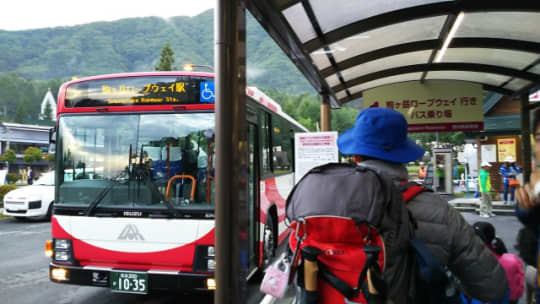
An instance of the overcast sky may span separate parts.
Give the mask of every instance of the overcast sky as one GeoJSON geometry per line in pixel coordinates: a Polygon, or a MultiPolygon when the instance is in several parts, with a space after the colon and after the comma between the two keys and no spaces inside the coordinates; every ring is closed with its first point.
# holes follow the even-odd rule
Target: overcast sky
{"type": "Polygon", "coordinates": [[[135,0],[89,0],[85,1],[75,0],[3,0],[0,6],[0,30],[21,30],[60,26],[70,26],[99,21],[111,21],[124,18],[154,16],[166,18],[174,16],[194,16],[208,9],[215,7],[216,0],[155,0],[151,1],[135,0]]]}

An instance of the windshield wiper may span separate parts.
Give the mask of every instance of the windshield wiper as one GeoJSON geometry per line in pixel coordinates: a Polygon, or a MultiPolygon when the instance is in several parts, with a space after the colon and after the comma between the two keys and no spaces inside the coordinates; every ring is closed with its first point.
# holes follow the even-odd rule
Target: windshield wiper
{"type": "Polygon", "coordinates": [[[135,170],[135,177],[138,181],[142,180],[147,187],[155,194],[159,196],[161,201],[164,202],[167,207],[167,210],[169,214],[173,217],[177,215],[177,211],[172,205],[166,198],[163,194],[151,180],[151,178],[150,173],[145,170],[142,166],[138,166],[140,167],[135,170]]]}
{"type": "Polygon", "coordinates": [[[85,213],[86,216],[91,216],[92,213],[96,207],[110,191],[116,184],[116,182],[112,180],[110,180],[110,184],[99,193],[86,210],[85,213]]]}
{"type": "Polygon", "coordinates": [[[101,191],[91,203],[87,209],[85,210],[85,214],[86,216],[90,216],[96,207],[111,190],[118,182],[117,179],[121,176],[122,176],[124,172],[122,171],[117,175],[110,179],[109,180],[110,184],[101,191]]]}

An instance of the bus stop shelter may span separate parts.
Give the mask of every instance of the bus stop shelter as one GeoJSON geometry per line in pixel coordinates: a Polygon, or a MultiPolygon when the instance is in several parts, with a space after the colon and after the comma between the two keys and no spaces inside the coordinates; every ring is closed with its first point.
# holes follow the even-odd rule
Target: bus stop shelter
{"type": "Polygon", "coordinates": [[[361,98],[365,90],[388,84],[410,81],[445,80],[460,80],[481,84],[485,90],[508,96],[519,96],[521,103],[521,124],[525,178],[530,174],[530,110],[536,106],[529,103],[528,95],[540,86],[540,3],[533,1],[492,1],[482,0],[470,1],[406,0],[402,1],[304,0],[218,0],[215,14],[216,38],[216,113],[217,161],[216,196],[219,203],[216,209],[217,292],[215,298],[216,303],[242,303],[242,274],[239,250],[242,246],[242,219],[238,212],[244,208],[245,178],[245,127],[243,123],[244,108],[242,96],[245,85],[245,10],[249,10],[322,97],[321,112],[321,126],[323,131],[331,129],[330,122],[331,108],[337,108],[351,101],[361,98]]]}

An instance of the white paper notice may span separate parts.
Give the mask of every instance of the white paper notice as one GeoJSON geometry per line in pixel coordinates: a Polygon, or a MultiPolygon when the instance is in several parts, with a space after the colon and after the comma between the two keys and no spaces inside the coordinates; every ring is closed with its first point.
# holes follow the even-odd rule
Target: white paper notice
{"type": "Polygon", "coordinates": [[[496,145],[481,145],[481,157],[482,161],[491,162],[497,162],[497,149],[496,145]]]}
{"type": "Polygon", "coordinates": [[[337,142],[338,132],[318,132],[316,133],[295,133],[295,162],[296,166],[295,177],[295,183],[299,181],[311,168],[331,162],[338,162],[338,153],[337,142]]]}

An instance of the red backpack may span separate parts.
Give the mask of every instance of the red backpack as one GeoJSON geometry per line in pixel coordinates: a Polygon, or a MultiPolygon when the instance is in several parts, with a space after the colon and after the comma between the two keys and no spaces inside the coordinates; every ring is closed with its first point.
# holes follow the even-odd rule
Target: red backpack
{"type": "Polygon", "coordinates": [[[289,239],[289,247],[294,254],[293,267],[298,266],[297,283],[302,293],[297,296],[297,303],[347,303],[351,301],[355,303],[370,303],[387,299],[391,299],[396,303],[406,302],[412,272],[409,261],[409,240],[413,234],[412,224],[401,194],[389,179],[374,169],[360,165],[328,164],[313,169],[306,174],[293,189],[287,200],[287,217],[291,222],[292,233],[289,239]],[[307,269],[307,265],[315,265],[315,282],[309,281],[312,268],[307,269]],[[368,269],[371,279],[368,283],[368,269]],[[372,292],[368,291],[371,284],[372,292]]]}

